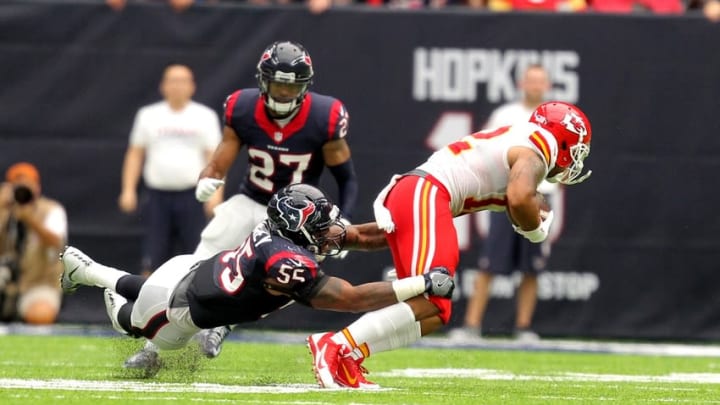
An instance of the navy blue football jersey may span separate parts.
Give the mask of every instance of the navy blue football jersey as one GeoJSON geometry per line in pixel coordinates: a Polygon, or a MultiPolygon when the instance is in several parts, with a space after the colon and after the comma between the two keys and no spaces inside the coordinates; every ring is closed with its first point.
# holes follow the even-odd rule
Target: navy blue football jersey
{"type": "Polygon", "coordinates": [[[322,153],[322,146],[329,141],[344,138],[347,133],[349,116],[343,104],[335,98],[311,92],[307,93],[305,99],[296,115],[282,128],[266,114],[263,100],[258,89],[241,89],[228,96],[225,103],[224,124],[234,129],[242,144],[248,148],[249,166],[240,185],[240,192],[247,195],[258,203],[267,204],[274,192],[289,184],[297,183],[318,184],[325,165],[322,153]]]}
{"type": "Polygon", "coordinates": [[[309,251],[276,234],[270,232],[265,221],[255,228],[253,232],[239,248],[221,252],[214,256],[198,263],[194,278],[187,288],[186,296],[192,319],[198,327],[205,328],[254,321],[288,304],[293,300],[307,305],[327,280],[314,257],[309,251]],[[266,288],[274,289],[279,295],[270,294],[266,288]]]}

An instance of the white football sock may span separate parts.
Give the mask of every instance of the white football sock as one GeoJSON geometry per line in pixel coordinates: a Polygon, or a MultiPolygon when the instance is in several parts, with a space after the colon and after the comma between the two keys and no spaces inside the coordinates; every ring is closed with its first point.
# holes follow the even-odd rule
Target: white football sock
{"type": "Polygon", "coordinates": [[[117,281],[122,277],[131,274],[96,262],[93,262],[87,270],[86,277],[92,284],[99,287],[108,288],[116,292],[117,281]]]}
{"type": "Polygon", "coordinates": [[[408,346],[421,338],[420,322],[416,321],[412,308],[407,304],[402,302],[385,308],[367,313],[344,329],[336,333],[332,338],[334,342],[346,345],[353,349],[352,357],[356,359],[367,357],[372,353],[386,351],[408,346]]]}

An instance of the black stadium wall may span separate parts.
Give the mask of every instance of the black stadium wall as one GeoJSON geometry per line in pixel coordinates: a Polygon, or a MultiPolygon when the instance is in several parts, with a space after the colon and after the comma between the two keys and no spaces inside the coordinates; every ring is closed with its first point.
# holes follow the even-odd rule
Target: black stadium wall
{"type": "MultiPolygon", "coordinates": [[[[541,335],[627,338],[720,340],[720,221],[716,175],[720,170],[720,124],[718,120],[720,81],[720,27],[697,16],[672,17],[547,14],[488,14],[452,9],[414,12],[345,8],[314,16],[301,7],[259,8],[232,5],[198,6],[179,14],[162,5],[131,5],[119,14],[98,3],[21,1],[0,4],[0,170],[19,159],[33,162],[42,170],[44,193],[65,203],[70,219],[70,242],[106,264],[138,272],[142,231],[139,218],[122,215],[117,208],[122,160],[134,114],[139,106],[158,100],[158,80],[166,63],[183,62],[194,68],[198,85],[196,98],[221,112],[224,98],[235,89],[255,85],[254,68],[263,47],[276,40],[293,39],[307,46],[317,70],[313,90],[343,99],[351,115],[349,138],[362,192],[354,222],[372,221],[371,202],[392,174],[408,170],[425,159],[434,148],[480,127],[495,106],[517,97],[513,79],[528,63],[542,62],[552,74],[554,98],[578,103],[593,121],[592,153],[587,163],[594,173],[587,183],[566,188],[564,200],[556,202],[561,216],[548,272],[540,279],[540,296],[534,326],[541,335]]],[[[483,216],[458,218],[458,230],[463,247],[452,325],[460,325],[482,241],[483,216]]],[[[337,329],[358,315],[315,311],[296,305],[250,326],[287,329],[337,329]]],[[[368,253],[353,252],[343,261],[328,261],[327,271],[357,283],[379,279],[392,265],[388,251],[368,253]]],[[[490,333],[507,333],[512,325],[516,276],[497,279],[484,328],[490,333]]],[[[61,322],[107,323],[100,292],[88,289],[65,299],[61,322]]],[[[229,177],[233,183],[242,175],[242,157],[229,177]]],[[[326,174],[324,185],[334,195],[334,181],[326,174]]]]}

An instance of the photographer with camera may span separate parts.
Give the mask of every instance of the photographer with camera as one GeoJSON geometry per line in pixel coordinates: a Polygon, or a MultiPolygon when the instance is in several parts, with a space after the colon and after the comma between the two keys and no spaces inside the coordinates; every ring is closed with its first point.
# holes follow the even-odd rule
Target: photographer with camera
{"type": "Polygon", "coordinates": [[[39,172],[35,166],[25,161],[13,165],[6,171],[6,182],[0,184],[0,321],[21,321],[33,324],[48,324],[54,322],[60,309],[61,299],[61,292],[58,280],[62,270],[57,258],[67,239],[67,218],[65,208],[56,201],[42,196],[39,172]]]}

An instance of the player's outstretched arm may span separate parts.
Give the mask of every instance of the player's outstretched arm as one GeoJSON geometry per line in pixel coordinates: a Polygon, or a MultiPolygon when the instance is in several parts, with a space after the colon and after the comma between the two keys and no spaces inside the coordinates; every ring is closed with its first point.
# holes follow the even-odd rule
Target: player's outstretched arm
{"type": "Polygon", "coordinates": [[[347,230],[344,247],[344,249],[351,250],[376,250],[388,247],[387,246],[387,241],[385,237],[385,233],[382,229],[378,228],[376,222],[371,222],[367,223],[349,225],[346,230],[347,230]]]}
{"type": "Polygon", "coordinates": [[[318,292],[310,301],[313,308],[346,312],[366,312],[386,307],[409,299],[425,293],[446,298],[450,298],[454,289],[454,281],[447,269],[439,267],[431,270],[424,275],[410,277],[390,282],[373,282],[354,286],[345,280],[336,277],[328,276],[328,280],[318,292]]]}

